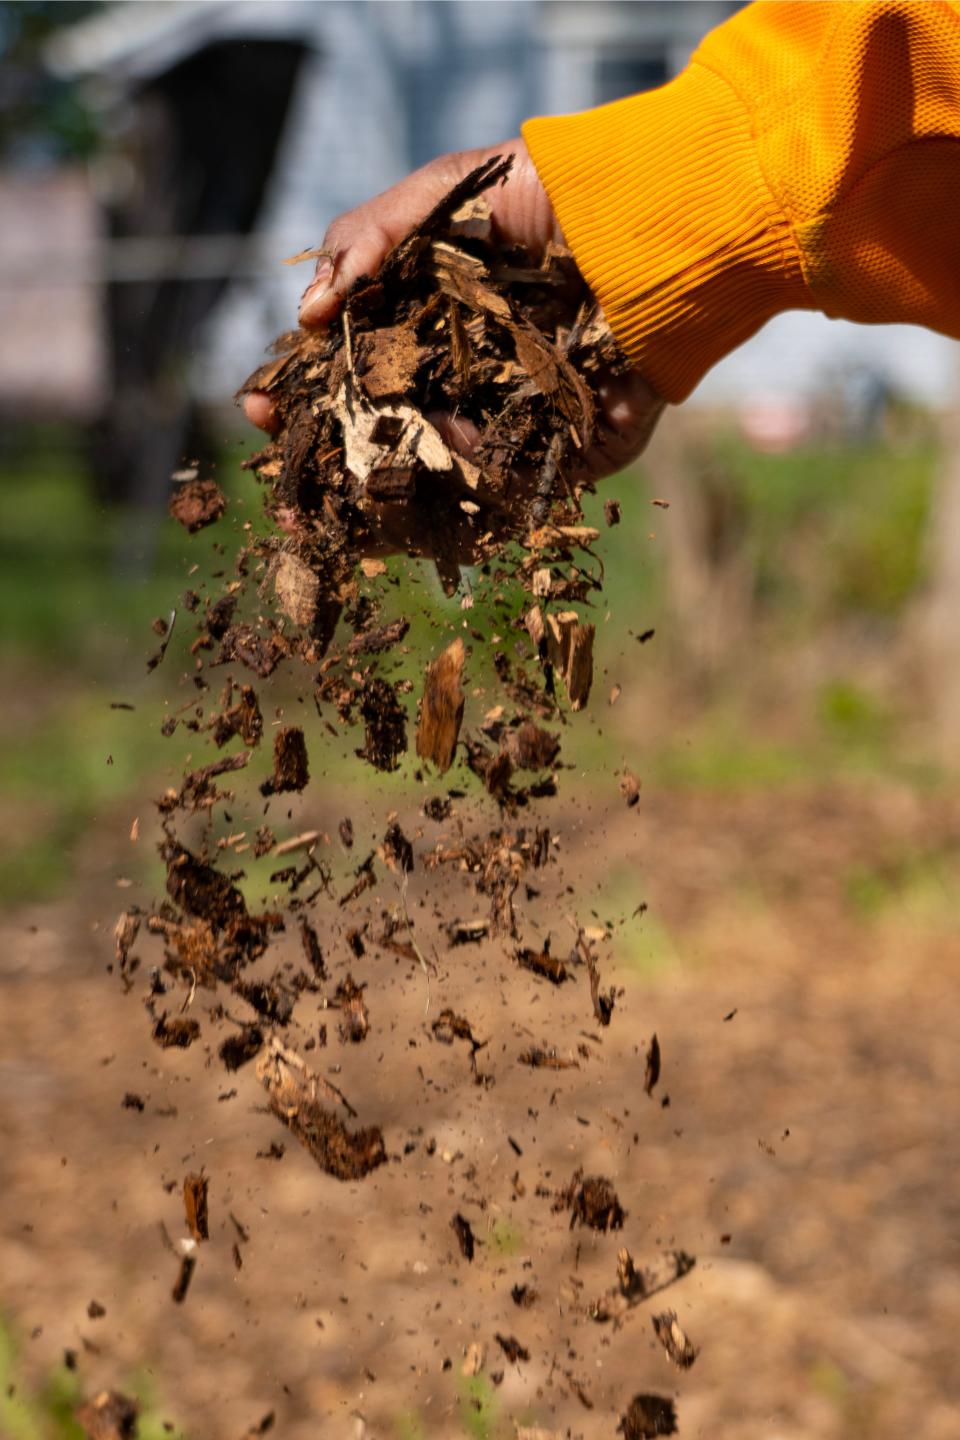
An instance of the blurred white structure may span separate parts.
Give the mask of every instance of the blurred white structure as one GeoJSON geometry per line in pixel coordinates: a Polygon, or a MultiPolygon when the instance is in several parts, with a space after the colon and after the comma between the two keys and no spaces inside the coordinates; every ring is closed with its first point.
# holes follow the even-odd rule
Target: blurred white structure
{"type": "MultiPolygon", "coordinates": [[[[715,0],[446,0],[164,0],[160,3],[117,4],[62,32],[49,57],[55,70],[84,77],[103,113],[122,119],[124,98],[159,72],[221,40],[295,39],[306,48],[281,147],[258,223],[257,242],[240,259],[227,248],[223,262],[234,279],[207,326],[192,385],[207,401],[222,402],[257,361],[266,340],[291,322],[307,273],[280,265],[281,257],[318,241],[329,218],[388,185],[435,153],[511,137],[527,115],[579,109],[662,83],[681,68],[704,33],[739,7],[715,0]]],[[[933,405],[945,401],[950,388],[952,341],[901,326],[882,334],[808,314],[782,315],[708,377],[694,399],[714,404],[812,395],[834,371],[865,369],[882,382],[933,405]]],[[[106,164],[99,178],[107,186],[119,180],[106,164]]],[[[217,251],[209,248],[202,262],[217,265],[217,251]]]]}

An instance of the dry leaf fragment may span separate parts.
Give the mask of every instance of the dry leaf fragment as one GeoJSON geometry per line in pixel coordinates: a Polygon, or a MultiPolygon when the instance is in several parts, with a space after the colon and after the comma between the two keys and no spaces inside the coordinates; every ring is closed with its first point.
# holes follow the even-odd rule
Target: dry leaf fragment
{"type": "Polygon", "coordinates": [[[307,628],[313,624],[317,614],[320,592],[320,577],[311,567],[292,552],[286,551],[281,555],[274,577],[274,586],[280,608],[295,624],[307,628]]]}
{"type": "Polygon", "coordinates": [[[306,248],[289,257],[284,258],[281,263],[285,265],[293,265],[313,259],[327,258],[333,263],[336,257],[328,250],[320,246],[306,248]]]}

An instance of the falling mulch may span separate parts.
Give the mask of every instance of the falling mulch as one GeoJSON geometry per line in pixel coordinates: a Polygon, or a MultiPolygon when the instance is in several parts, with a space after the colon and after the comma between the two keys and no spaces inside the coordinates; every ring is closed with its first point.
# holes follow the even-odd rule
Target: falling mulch
{"type": "Polygon", "coordinates": [[[197,1174],[191,1173],[184,1178],[183,1193],[186,1222],[194,1241],[205,1241],[209,1239],[208,1200],[209,1179],[201,1173],[197,1174]]]}
{"type": "MultiPolygon", "coordinates": [[[[252,1067],[269,1110],[329,1177],[353,1183],[419,1149],[429,1163],[437,1142],[388,1146],[376,1116],[360,1116],[330,1079],[350,1052],[375,1065],[377,1030],[393,1024],[372,963],[404,966],[426,993],[425,1022],[409,1046],[423,1067],[422,1040],[469,1044],[470,1071],[454,1079],[482,1089],[497,1079],[478,1070],[477,1054],[506,1051],[497,1036],[478,1042],[469,1020],[444,1002],[445,967],[469,966],[486,985],[522,968],[548,984],[534,987],[545,1011],[581,988],[581,1018],[610,1026],[618,991],[602,987],[597,949],[609,935],[576,924],[577,894],[558,877],[560,840],[539,817],[563,779],[563,728],[589,701],[602,567],[580,503],[592,484],[584,459],[601,435],[598,387],[627,368],[604,318],[562,244],[534,257],[498,242],[484,192],[508,179],[512,160],[497,158],[462,180],[370,276],[357,280],[330,326],[283,335],[240,393],[266,392],[275,410],[271,438],[251,460],[273,528],[243,524],[237,554],[217,572],[221,591],[204,596],[201,580],[182,599],[187,704],[166,716],[162,728],[224,752],[192,768],[157,800],[167,898],[125,911],[114,932],[115,964],[127,989],[134,987],[141,938],[160,947],[145,997],[156,1043],[174,1051],[204,1039],[228,1073],[252,1067]],[[345,734],[355,761],[385,775],[406,765],[425,786],[444,775],[449,792],[428,796],[413,824],[390,811],[351,860],[362,827],[345,817],[331,835],[286,825],[322,762],[324,740],[345,734]],[[461,619],[412,661],[410,614],[390,613],[400,555],[432,562],[445,595],[455,596],[470,566],[461,619]],[[531,905],[544,890],[577,937],[565,955],[531,934],[531,905]],[[408,903],[407,884],[442,882],[467,892],[462,910],[408,903]],[[270,897],[255,907],[249,866],[269,857],[270,897]],[[294,958],[278,963],[274,946],[285,933],[298,937],[294,958]],[[274,705],[271,686],[278,670],[284,679],[284,705],[274,705]],[[498,634],[473,619],[498,607],[498,634]],[[270,773],[261,747],[266,723],[272,731],[270,773]],[[491,684],[499,703],[471,712],[491,684]],[[292,685],[300,724],[286,723],[292,685]]],[[[609,1180],[577,1171],[555,1199],[553,1210],[602,1235],[622,1227],[628,1216],[609,1180]]],[[[182,1183],[187,1228],[172,1300],[183,1303],[208,1229],[208,1178],[201,1171],[182,1183]]],[[[217,485],[192,473],[179,480],[170,511],[191,534],[231,513],[217,485]]],[[[529,1075],[530,1092],[597,1053],[578,1038],[556,1045],[558,1021],[542,1025],[551,1042],[524,1046],[518,1063],[552,1075],[529,1075]]],[[[614,1292],[577,1313],[614,1321],[658,1287],[630,1265],[614,1292]]],[[[620,1423],[626,1437],[666,1433],[669,1403],[638,1395],[620,1423]]],[[[480,1268],[487,1254],[459,1209],[450,1221],[463,1260],[480,1268]]],[[[528,1361],[532,1352],[512,1335],[496,1333],[497,1344],[510,1362],[528,1361]]],[[[686,1352],[665,1314],[662,1342],[679,1366],[686,1352]]],[[[536,1302],[538,1289],[517,1283],[506,1298],[523,1309],[536,1302]]],[[[656,1036],[645,1060],[648,1095],[660,1076],[656,1036]]],[[[639,799],[639,781],[624,768],[620,788],[630,807],[639,799]]],[[[171,645],[176,611],[161,626],[157,665],[171,645]]],[[[588,1409],[593,1404],[582,1383],[566,1371],[569,1392],[588,1409]]],[[[281,1159],[285,1145],[274,1139],[257,1157],[281,1159]]],[[[606,501],[606,523],[618,523],[619,504],[606,501]]],[[[518,1158],[529,1147],[506,1135],[518,1158]]],[[[518,1170],[512,1193],[526,1191],[518,1170]]]]}
{"type": "Polygon", "coordinates": [[[554,1211],[570,1210],[570,1229],[578,1225],[605,1232],[622,1228],[626,1214],[610,1181],[600,1176],[584,1177],[582,1169],[577,1169],[569,1183],[558,1194],[553,1207],[554,1211]]]}
{"type": "Polygon", "coordinates": [[[680,1369],[685,1370],[690,1368],[695,1361],[698,1352],[680,1325],[675,1310],[652,1315],[651,1320],[655,1335],[662,1345],[669,1359],[680,1369]]]}
{"type": "Polygon", "coordinates": [[[75,1413],[75,1418],[88,1440],[135,1440],[140,1406],[136,1401],[117,1391],[106,1391],[99,1394],[92,1400],[80,1406],[75,1413]]]}
{"type": "Polygon", "coordinates": [[[654,1440],[658,1436],[677,1434],[676,1409],[671,1399],[651,1394],[637,1394],[631,1401],[618,1426],[625,1440],[654,1440]]]}

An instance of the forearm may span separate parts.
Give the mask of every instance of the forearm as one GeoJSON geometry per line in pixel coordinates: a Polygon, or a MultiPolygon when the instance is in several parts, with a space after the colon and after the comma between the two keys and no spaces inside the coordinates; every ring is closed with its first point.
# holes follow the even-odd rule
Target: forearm
{"type": "Polygon", "coordinates": [[[567,240],[621,342],[654,389],[671,402],[685,398],[709,367],[784,309],[808,308],[867,322],[908,320],[960,337],[960,199],[960,20],[955,6],[925,0],[839,0],[825,4],[764,3],[750,6],[708,36],[683,74],[663,88],[579,115],[529,121],[523,132],[567,240]]]}

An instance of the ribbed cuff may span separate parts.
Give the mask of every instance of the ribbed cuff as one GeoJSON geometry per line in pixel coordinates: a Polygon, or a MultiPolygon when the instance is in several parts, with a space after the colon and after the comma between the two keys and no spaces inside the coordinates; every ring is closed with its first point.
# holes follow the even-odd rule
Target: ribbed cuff
{"type": "Polygon", "coordinates": [[[786,217],[779,210],[762,175],[748,112],[729,85],[719,76],[695,63],[665,87],[579,114],[527,120],[522,132],[564,235],[622,347],[661,397],[675,403],[684,400],[710,367],[782,310],[814,307],[803,278],[798,250],[786,217]]]}

